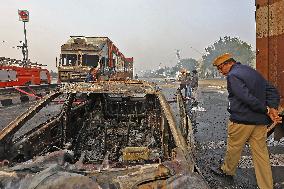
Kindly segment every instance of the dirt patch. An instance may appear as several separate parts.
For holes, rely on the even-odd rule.
[[[227,86],[226,80],[224,79],[208,79],[204,80],[200,80],[199,82],[199,86],[203,87],[214,86],[220,86],[222,88],[226,88]]]

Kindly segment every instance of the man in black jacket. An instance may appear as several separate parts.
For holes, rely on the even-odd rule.
[[[217,67],[219,72],[227,77],[228,101],[229,99],[228,109],[230,116],[228,127],[227,149],[223,165],[217,170],[213,170],[215,173],[223,175],[234,176],[241,154],[244,144],[248,142],[251,149],[257,182],[260,189],[273,189],[273,182],[268,150],[266,145],[267,133],[267,124],[271,123],[271,121],[279,123],[282,119],[278,115],[278,109],[280,98],[276,88],[270,84],[255,70],[248,66],[240,64],[234,60],[230,54],[226,53],[216,58],[213,63],[213,66]]]

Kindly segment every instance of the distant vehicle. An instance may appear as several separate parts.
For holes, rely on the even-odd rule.
[[[25,23],[29,21],[29,12],[26,10],[18,10],[19,18],[20,21],[23,21],[24,25],[24,37],[25,37],[24,41],[21,41],[22,44],[16,47],[21,49],[23,56],[23,60],[18,60],[4,57],[0,57],[0,88],[8,87],[21,86],[37,85],[46,84],[51,84],[50,74],[48,70],[41,67],[46,65],[44,65],[31,62],[28,57],[28,48],[26,34],[26,27]]]
[[[51,82],[50,74],[48,70],[40,67],[43,66],[35,63],[30,63],[30,62],[26,65],[24,65],[22,61],[3,57],[1,57],[0,60],[0,88],[7,87],[20,86],[37,85],[46,84],[50,84]]]
[[[166,77],[165,80],[167,82],[175,82],[177,79],[174,77]]]
[[[101,80],[124,80],[133,78],[133,58],[126,58],[108,37],[95,37],[75,36],[71,36],[67,42],[61,46],[61,52],[58,67],[58,78],[59,82],[73,82],[84,81],[89,71],[93,68],[97,68],[99,76],[97,77]]]

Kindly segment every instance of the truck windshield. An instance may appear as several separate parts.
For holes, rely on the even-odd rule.
[[[83,58],[82,61],[82,65],[84,66],[97,67],[98,65],[99,60],[99,56],[97,55],[88,55],[84,54],[82,58]]]
[[[62,54],[62,58],[61,63],[62,66],[76,66],[77,59],[77,55],[75,54]]]

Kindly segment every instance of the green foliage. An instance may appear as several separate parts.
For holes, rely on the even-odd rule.
[[[252,51],[252,46],[236,37],[232,38],[230,36],[226,36],[223,38],[221,38],[212,45],[205,48],[206,54],[202,56],[203,62],[203,68],[202,68],[205,74],[208,75],[208,74],[214,77],[218,75],[217,69],[213,68],[212,63],[216,57],[220,55],[225,53],[229,53],[232,54],[235,60],[242,63],[253,67],[254,60],[255,58],[255,54],[253,50]]]
[[[178,71],[182,68],[184,68],[191,72],[192,70],[197,69],[199,77],[203,78],[220,76],[220,75],[216,68],[213,68],[212,63],[216,57],[220,55],[225,53],[229,53],[233,55],[234,59],[237,61],[255,68],[255,53],[252,49],[252,46],[236,37],[232,38],[229,36],[225,36],[206,48],[205,47],[206,54],[202,56],[202,60],[198,62],[198,61],[192,58],[181,59],[179,63],[178,63],[172,67],[164,67],[154,71],[149,71],[145,73],[145,76],[150,77],[175,77]]]
[[[198,62],[198,61],[192,58],[188,58],[186,59],[181,59],[179,63],[175,66],[174,65],[173,69],[175,72],[180,71],[181,68],[184,68],[188,70],[189,71],[191,71],[197,68]]]
[[[181,70],[181,68],[184,68],[191,72],[192,70],[197,69],[198,61],[192,58],[188,58],[186,59],[181,59],[179,63],[172,67],[163,67],[158,69],[153,72],[148,72],[143,76],[152,77],[175,77],[177,73],[177,72]]]

